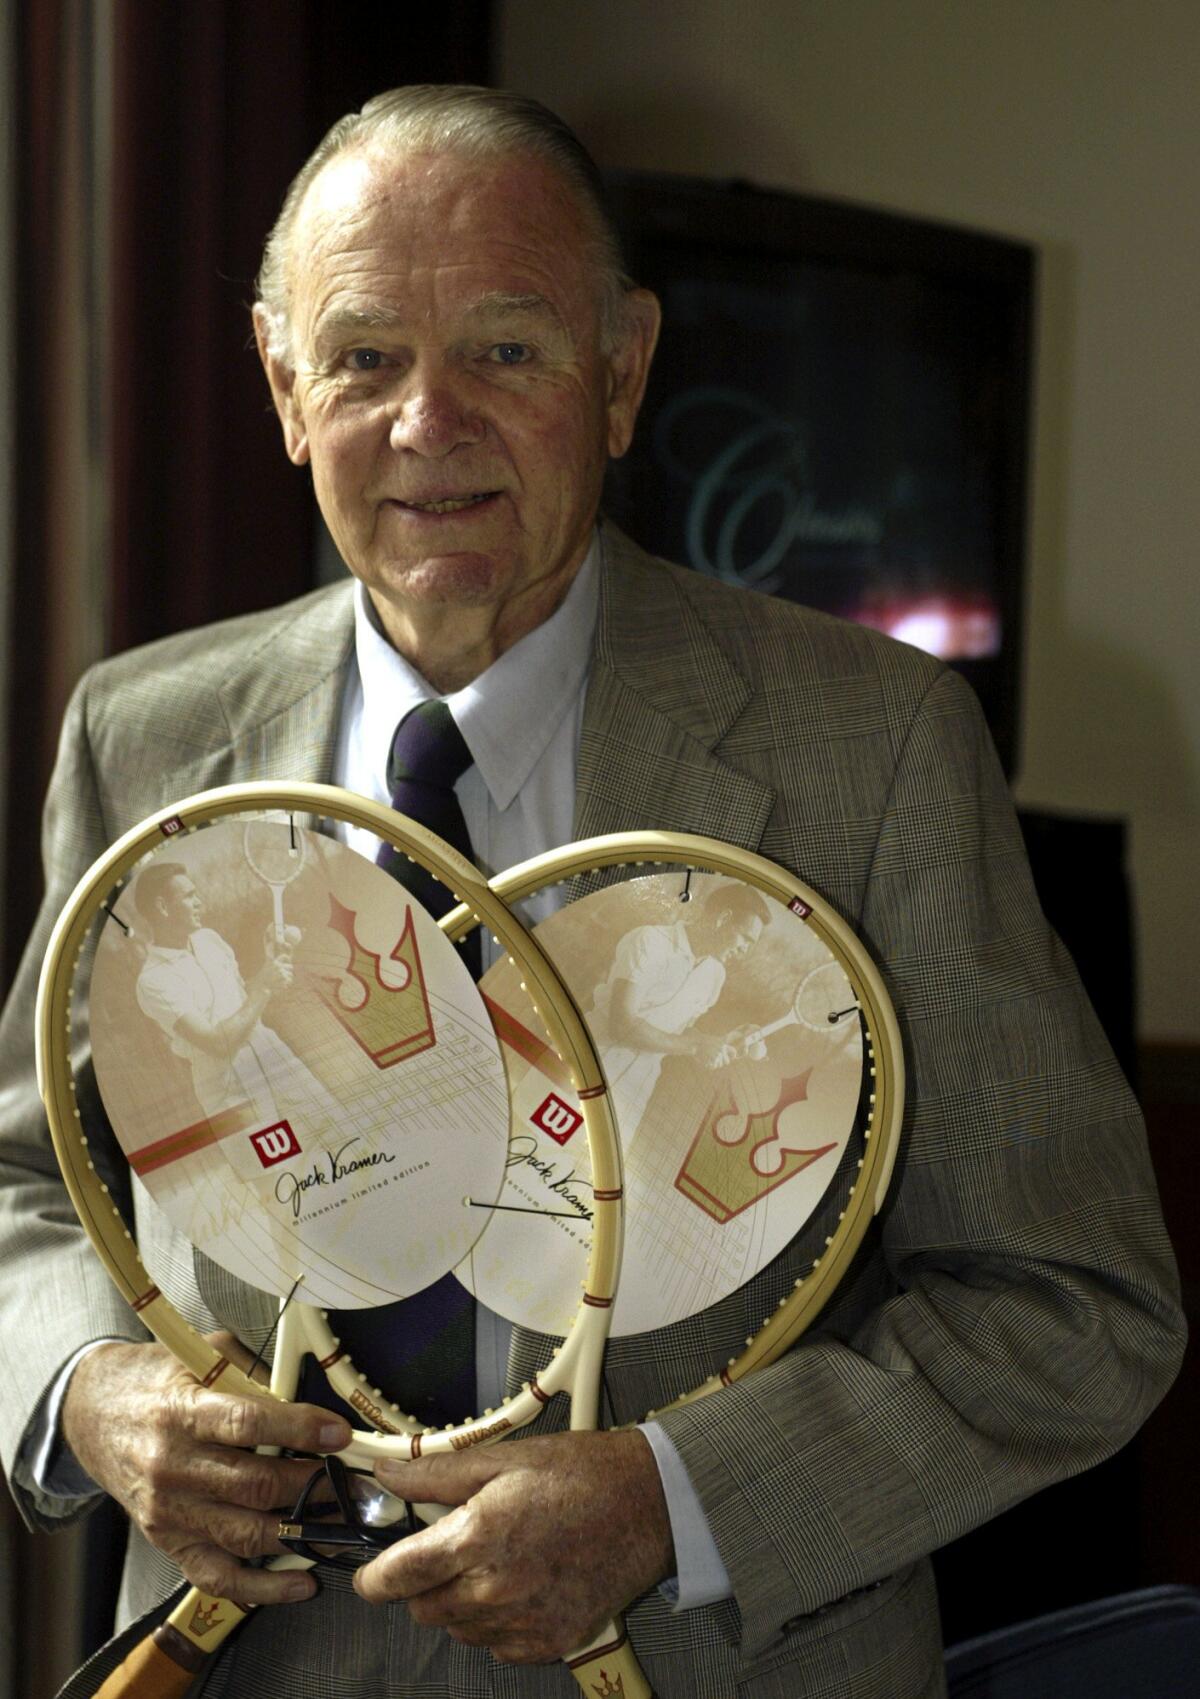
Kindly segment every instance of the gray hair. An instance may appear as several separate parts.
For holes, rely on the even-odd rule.
[[[591,156],[567,123],[534,99],[511,92],[464,85],[408,85],[382,93],[334,124],[292,182],[267,240],[256,287],[258,302],[268,316],[268,352],[290,365],[295,361],[291,340],[291,239],[299,208],[312,181],[333,158],[358,148],[377,148],[394,155],[421,151],[454,152],[472,159],[510,153],[534,154],[552,166],[572,192],[590,228],[590,259],[598,282],[601,339],[607,352],[619,340],[625,320],[625,296],[633,286],[624,269],[620,240],[607,206],[603,181]]]

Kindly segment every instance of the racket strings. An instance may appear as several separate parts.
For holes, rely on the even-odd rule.
[[[267,1352],[271,1349],[284,1317],[303,1280],[303,1276],[298,1276],[291,1289],[282,1303],[268,1331],[265,1335],[247,1371],[247,1377],[253,1379],[258,1368],[265,1360]]]
[[[288,823],[267,820],[246,823],[243,830],[243,847],[247,863],[258,877],[271,886],[285,886],[297,879],[304,870],[307,858],[305,837],[296,830],[294,818],[290,816]]]

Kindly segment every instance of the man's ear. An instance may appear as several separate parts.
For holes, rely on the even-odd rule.
[[[661,310],[657,298],[648,290],[638,288],[627,292],[623,302],[623,324],[617,345],[609,359],[608,424],[608,452],[613,459],[625,454],[631,442],[661,324]]]
[[[271,321],[263,303],[256,303],[253,310],[253,322],[257,347],[269,384],[275,408],[281,424],[287,454],[294,464],[303,465],[309,461],[308,435],[295,394],[295,369],[270,351]]]

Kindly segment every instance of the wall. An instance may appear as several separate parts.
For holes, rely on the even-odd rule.
[[[736,7],[724,0],[607,0],[601,5],[498,0],[497,80],[541,97],[577,126],[604,165],[748,179],[970,225],[1035,243],[1041,261],[1023,758],[1016,793],[1026,804],[1121,815],[1131,822],[1132,874],[1138,910],[1141,1032],[1152,1040],[1200,1040],[1200,912],[1189,877],[1200,841],[1200,677],[1192,655],[1200,624],[1194,564],[1200,532],[1200,330],[1200,8],[1184,0],[762,0]]]

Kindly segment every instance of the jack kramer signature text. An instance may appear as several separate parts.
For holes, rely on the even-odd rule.
[[[395,1162],[395,1155],[381,1152],[344,1161],[345,1152],[357,1141],[357,1136],[345,1142],[337,1151],[324,1153],[328,1166],[328,1172],[318,1162],[313,1164],[309,1172],[303,1175],[284,1173],[279,1176],[275,1185],[275,1195],[280,1202],[290,1203],[294,1218],[299,1218],[305,1192],[313,1188],[337,1184],[360,1170]]]
[[[571,1170],[560,1177],[557,1164],[537,1155],[538,1141],[533,1135],[522,1135],[510,1139],[506,1166],[527,1168],[538,1175],[550,1193],[561,1199],[577,1212],[581,1219],[592,1220],[594,1213],[591,1200],[582,1198],[571,1187],[577,1186],[591,1193],[594,1189],[591,1183],[579,1177]]]

